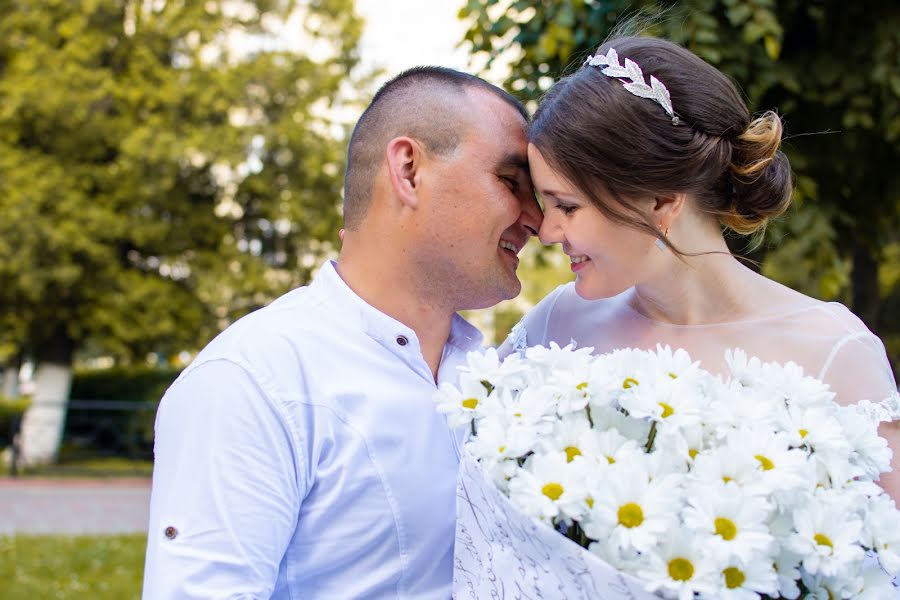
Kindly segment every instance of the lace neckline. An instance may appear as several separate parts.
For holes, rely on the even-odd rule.
[[[693,324],[681,324],[671,323],[655,319],[643,314],[632,306],[629,301],[630,297],[634,294],[634,288],[630,288],[618,296],[625,311],[646,322],[657,326],[675,329],[694,330],[708,329],[718,327],[746,325],[773,321],[793,316],[813,310],[840,304],[835,302],[818,302],[803,306],[798,306],[779,312],[756,317],[711,323]]]

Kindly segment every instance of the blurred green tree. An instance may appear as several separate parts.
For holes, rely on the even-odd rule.
[[[505,86],[533,104],[559,77],[578,67],[617,26],[639,13],[647,35],[662,36],[682,44],[733,78],[746,95],[752,111],[777,108],[786,119],[788,136],[785,146],[797,175],[797,203],[788,218],[770,227],[768,243],[752,257],[762,259],[770,242],[781,242],[765,256],[764,269],[771,276],[820,298],[844,300],[871,328],[893,340],[892,321],[884,306],[897,303],[898,288],[896,278],[886,286],[885,264],[898,259],[886,249],[897,242],[900,229],[900,171],[894,166],[900,158],[900,3],[784,0],[685,0],[681,2],[646,0],[565,0],[534,2],[527,0],[468,0],[458,14],[469,25],[464,40],[489,67],[496,60],[511,62]]]
[[[362,22],[355,14],[352,0],[208,0],[201,2],[162,0],[0,0],[0,364],[27,353],[37,361],[37,395],[59,401],[67,397],[74,350],[86,347],[127,360],[153,351],[170,352],[201,346],[225,324],[308,279],[311,270],[336,239],[343,168],[342,129],[331,115],[348,99],[346,90],[366,90],[366,78],[355,73]],[[41,368],[56,366],[57,376],[41,390]]]

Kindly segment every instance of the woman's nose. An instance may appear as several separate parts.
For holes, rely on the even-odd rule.
[[[541,243],[545,245],[549,245],[562,242],[562,238],[559,226],[554,215],[548,210],[545,214],[538,233]]]

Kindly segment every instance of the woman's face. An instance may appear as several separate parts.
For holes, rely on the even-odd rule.
[[[570,257],[572,270],[576,275],[575,289],[580,297],[591,300],[614,296],[645,280],[655,262],[653,258],[660,253],[654,243],[656,238],[632,227],[610,220],[576,187],[550,167],[534,144],[528,144],[529,166],[535,189],[544,201],[544,219],[538,236],[544,244],[560,243],[565,253]]]

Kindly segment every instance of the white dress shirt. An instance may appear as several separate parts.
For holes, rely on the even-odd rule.
[[[413,330],[371,307],[351,291],[329,261],[310,285],[293,291],[234,324],[210,343],[168,390],[160,404],[156,424],[155,459],[143,598],[315,598],[450,598],[455,524],[455,485],[463,432],[450,430],[444,417],[436,412],[432,398],[436,385]],[[456,315],[440,365],[439,380],[456,381],[456,367],[481,344],[481,333]]]

